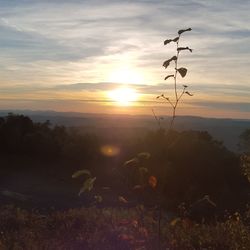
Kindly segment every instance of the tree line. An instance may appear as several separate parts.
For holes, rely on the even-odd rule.
[[[83,166],[91,171],[97,178],[96,184],[100,186],[109,186],[121,191],[128,190],[140,182],[140,173],[132,167],[128,168],[124,167],[124,162],[140,152],[149,152],[151,157],[141,163],[143,168],[148,169],[150,173],[157,177],[159,185],[158,189],[164,199],[165,207],[176,209],[181,202],[189,204],[208,194],[219,207],[232,207],[246,204],[249,191],[249,182],[242,170],[241,163],[241,156],[228,150],[222,143],[214,139],[206,131],[186,131],[180,132],[172,130],[168,131],[162,130],[152,131],[142,138],[131,138],[130,142],[122,141],[119,147],[122,149],[120,153],[112,157],[102,154],[100,149],[105,142],[102,137],[91,134],[82,134],[76,129],[70,129],[63,126],[53,126],[47,121],[43,123],[33,122],[29,117],[22,115],[9,114],[8,116],[0,118],[0,154],[16,156],[20,155],[28,156],[37,160],[58,161],[67,161],[74,171]],[[68,175],[69,171],[62,168],[61,171]],[[132,198],[133,189],[130,193]],[[143,198],[148,199],[147,195]],[[0,166],[4,168],[9,166]]]

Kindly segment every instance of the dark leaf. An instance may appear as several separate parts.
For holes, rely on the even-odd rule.
[[[91,191],[93,189],[94,183],[96,179],[96,177],[92,178],[88,178],[83,184],[82,188],[80,190],[78,195],[80,196],[83,192],[87,191]]]
[[[179,37],[177,37],[172,40],[173,42],[177,42],[179,39]]]
[[[169,66],[170,62],[168,59],[167,61],[166,61],[163,63],[163,67],[167,68]]]
[[[174,77],[174,75],[169,75],[165,77],[164,80],[166,80],[171,77]]]
[[[185,32],[187,31],[191,31],[193,29],[189,28],[187,29],[183,29],[178,31],[179,36],[180,35]]]
[[[172,42],[177,42],[179,39],[179,37],[177,37],[173,39],[168,39],[164,41],[164,45],[166,45]]]
[[[169,100],[169,97],[167,97],[163,94],[162,93],[161,97],[167,100]]]
[[[162,94],[156,97],[158,99],[162,97],[163,98],[164,98],[164,94]]]
[[[86,175],[91,176],[91,174],[89,170],[85,169],[77,171],[72,175],[72,178],[76,178],[80,176],[85,174]]]
[[[189,50],[191,53],[192,51],[193,50],[188,47],[180,47],[176,50],[178,51],[187,50]]]
[[[184,89],[185,88],[189,87],[187,85],[183,85]]]
[[[177,60],[177,58],[178,57],[174,56],[169,60],[173,61],[171,60]]]
[[[137,165],[139,162],[138,158],[134,157],[136,158],[132,158],[131,160],[126,161],[123,165],[123,166],[128,167],[133,167],[137,166]]]
[[[170,39],[168,39],[164,41],[164,45],[166,45],[174,40]]]
[[[167,60],[163,63],[163,65],[166,69],[168,67],[171,61],[176,60],[178,59],[176,58],[178,57],[174,56],[173,57]]]
[[[189,92],[187,90],[185,93],[190,96],[192,96],[194,95]]]
[[[185,77],[187,72],[187,69],[185,68],[180,68],[176,70],[180,73],[180,75],[183,77]]]

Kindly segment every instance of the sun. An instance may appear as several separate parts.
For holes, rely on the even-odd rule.
[[[128,87],[124,87],[120,88],[113,90],[108,93],[108,97],[113,101],[114,101],[121,106],[128,106],[132,104],[133,102],[137,101],[139,96],[137,92],[133,89]]]

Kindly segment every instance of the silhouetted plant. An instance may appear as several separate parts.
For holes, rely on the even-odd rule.
[[[83,176],[87,177],[85,178],[81,188],[80,189],[78,194],[79,196],[83,193],[86,192],[90,192],[94,188],[95,180],[96,182],[96,177],[93,177],[90,171],[86,169],[82,169],[75,172],[72,176],[72,178],[78,178],[79,176]],[[94,198],[94,203],[93,201],[92,205],[95,205],[102,202],[103,200],[102,196],[98,194],[96,194],[91,198]]]
[[[187,50],[191,52],[193,50],[188,47],[180,47],[179,44],[181,36],[184,32],[190,31],[193,29],[189,28],[187,29],[183,29],[178,31],[178,36],[173,39],[168,39],[164,41],[164,45],[166,45],[172,42],[176,43],[176,55],[165,61],[164,60],[163,66],[166,70],[169,67],[171,62],[174,62],[174,70],[173,74],[170,74],[165,77],[164,80],[169,80],[167,79],[173,78],[174,80],[174,100],[170,99],[170,97],[165,95],[164,93],[158,96],[157,95],[157,99],[161,98],[165,100],[169,103],[171,107],[173,112],[172,114],[172,118],[170,124],[170,129],[172,129],[174,124],[174,121],[176,117],[176,110],[178,106],[179,102],[183,96],[185,94],[189,96],[194,96],[188,91],[187,90],[188,86],[186,85],[182,85],[183,87],[181,91],[179,92],[177,88],[177,84],[178,74],[183,78],[186,76],[187,72],[187,68],[181,67],[179,67],[178,63],[180,52],[183,51]],[[160,118],[157,118],[157,121],[160,125]]]
[[[77,177],[85,175],[86,177],[80,190],[78,194],[79,196],[84,192],[88,192],[86,191],[90,192],[93,188],[95,180],[96,182],[96,177],[92,177],[91,173],[90,171],[86,169],[81,169],[83,170],[79,170],[75,172],[72,176],[72,178],[79,178]]]
[[[140,153],[139,153],[133,158],[125,162],[123,166],[126,167],[131,168],[135,168],[137,173],[138,173],[139,177],[137,177],[138,183],[133,188],[134,191],[140,190],[145,192],[146,188],[146,187],[150,187],[152,190],[156,191],[154,199],[154,207],[158,212],[158,233],[157,231],[158,237],[158,249],[161,249],[161,236],[162,232],[161,231],[162,209],[162,199],[159,190],[157,190],[158,186],[158,181],[157,177],[150,173],[149,169],[143,166],[143,162],[144,160],[148,160],[151,156],[151,154],[147,152],[142,152]],[[143,213],[146,211],[144,209],[140,209],[142,221],[144,217]]]

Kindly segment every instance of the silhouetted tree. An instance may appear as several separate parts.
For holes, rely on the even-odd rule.
[[[246,152],[250,152],[250,129],[246,129],[240,136],[240,144],[239,142],[240,149],[244,150]]]

